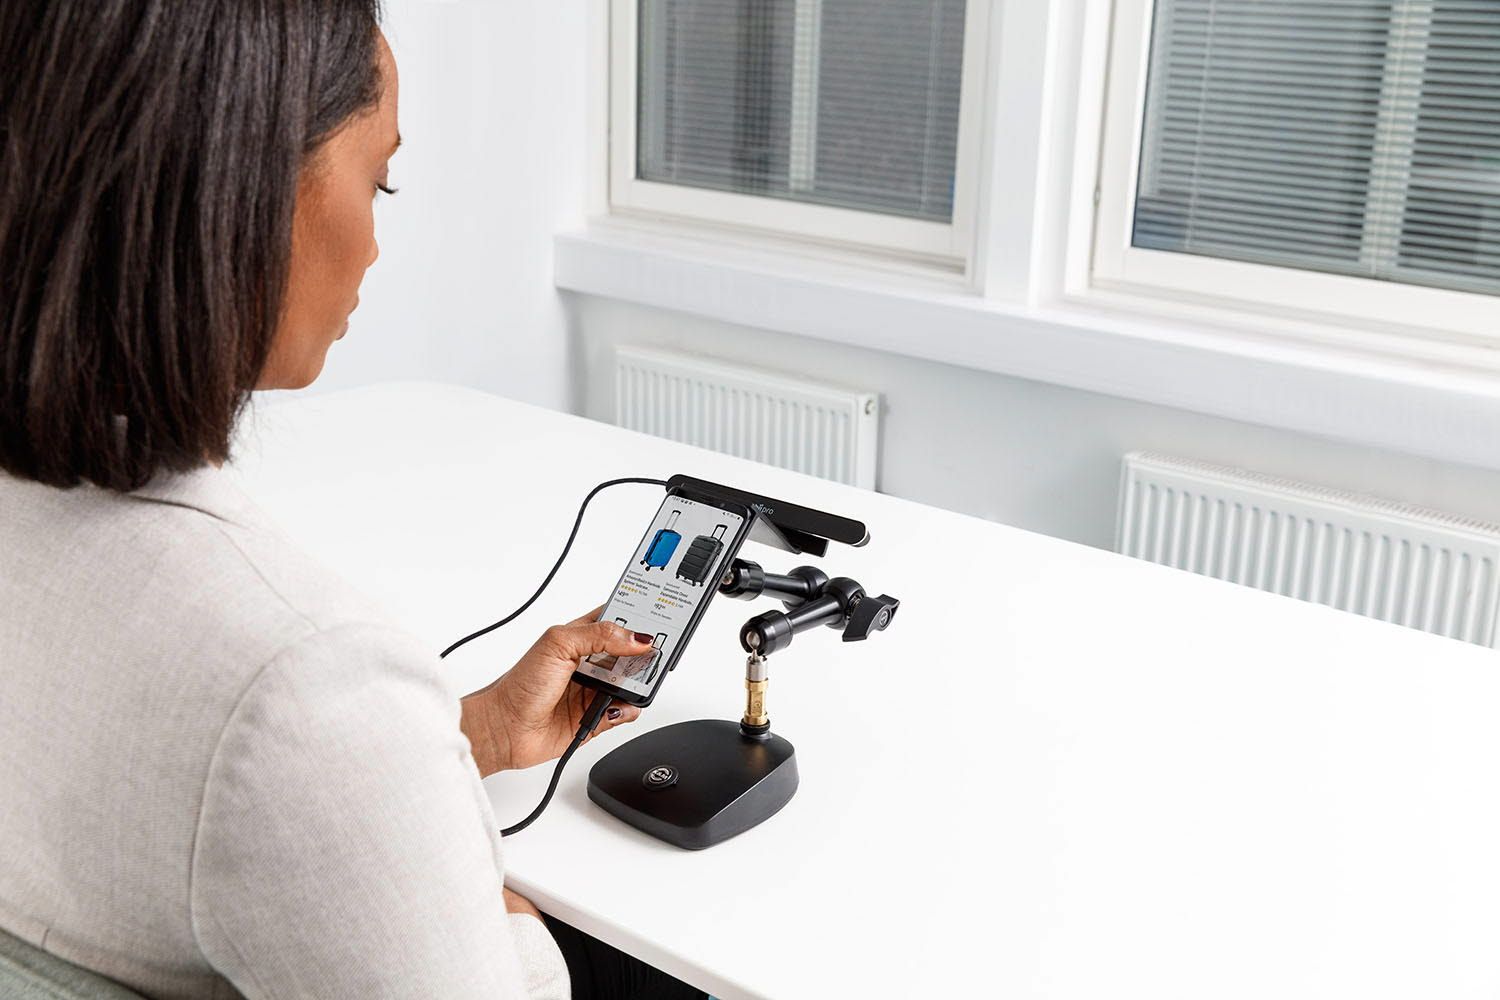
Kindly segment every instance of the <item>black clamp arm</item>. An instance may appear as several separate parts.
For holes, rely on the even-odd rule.
[[[767,574],[757,563],[736,558],[721,580],[720,592],[729,596],[749,600],[767,593],[781,600],[788,610],[766,612],[747,621],[740,631],[741,646],[748,652],[764,657],[788,646],[795,634],[821,626],[842,630],[843,641],[860,641],[889,626],[900,602],[889,595],[869,596],[858,582],[846,577],[830,578],[818,568],[809,566],[798,567],[785,574]]]
[[[758,563],[736,557],[721,580],[719,592],[724,595],[743,600],[753,600],[761,596],[770,596],[782,601],[788,609],[796,607],[818,596],[829,582],[827,574],[813,565],[797,567],[786,574],[767,574]]]

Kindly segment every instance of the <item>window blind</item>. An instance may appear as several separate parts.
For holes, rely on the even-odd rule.
[[[646,180],[948,222],[952,215],[965,9],[964,0],[640,0],[638,38],[637,177]]]
[[[1500,293],[1500,0],[1155,0],[1133,242],[1137,246],[1466,291]]]

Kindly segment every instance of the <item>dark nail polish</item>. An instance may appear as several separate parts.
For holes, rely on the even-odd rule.
[[[633,637],[638,643],[649,644],[653,641],[653,636],[649,634],[634,632]]]
[[[622,710],[617,707],[612,707],[607,710],[606,715],[611,721],[616,720],[621,716]]]

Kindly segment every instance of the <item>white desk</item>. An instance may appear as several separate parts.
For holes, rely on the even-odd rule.
[[[733,998],[916,997],[1496,997],[1500,983],[1500,664],[1494,652],[1150,565],[1084,547],[458,389],[399,384],[261,406],[239,463],[249,490],[304,545],[376,596],[436,650],[517,605],[552,563],[585,491],[607,477],[688,473],[864,519],[874,540],[861,551],[834,546],[821,565],[903,599],[893,628],[863,644],[840,644],[833,632],[808,634],[770,661],[772,726],[796,744],[803,785],[789,806],[760,828],[702,853],[681,852],[632,830],[586,801],[587,769],[631,730],[596,741],[577,755],[545,817],[506,845],[512,884],[547,910],[728,1000]],[[570,560],[539,604],[518,622],[449,658],[456,689],[475,688],[511,663],[544,627],[600,604],[660,500],[659,490],[632,485],[597,497]],[[737,625],[772,604],[717,600],[687,655],[635,731],[695,717],[739,718],[743,693]],[[551,765],[486,782],[502,823],[532,809]],[[753,544],[743,554],[779,571],[798,560]]]

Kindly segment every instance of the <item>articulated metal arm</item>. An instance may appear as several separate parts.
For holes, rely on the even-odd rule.
[[[770,611],[747,621],[740,634],[742,648],[765,657],[789,645],[795,634],[820,626],[842,629],[844,641],[859,641],[888,626],[899,606],[899,601],[887,595],[871,596],[857,581],[843,577],[830,579],[821,570],[811,566],[798,567],[786,574],[768,574],[757,563],[736,558],[720,582],[720,593],[747,600],[766,594],[779,598],[787,608],[786,612]]]
[[[748,654],[746,673],[747,704],[740,728],[744,736],[763,740],[769,737],[769,717],[764,703],[767,685],[766,656],[788,646],[796,634],[821,626],[842,629],[844,641],[858,641],[888,627],[900,603],[888,595],[870,596],[859,583],[849,578],[831,578],[813,566],[796,567],[787,574],[769,574],[750,560],[735,559],[720,581],[719,592],[745,601],[766,594],[779,598],[788,610],[769,611],[748,620],[741,629],[740,642]]]

